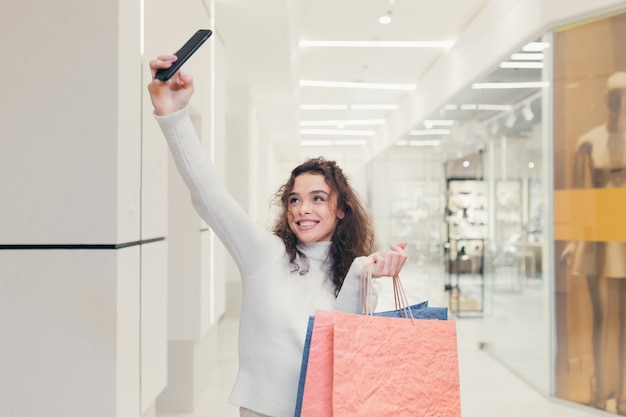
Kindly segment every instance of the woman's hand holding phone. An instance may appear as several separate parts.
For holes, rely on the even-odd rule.
[[[188,105],[190,99],[194,92],[193,76],[189,74],[184,74],[178,71],[167,81],[162,81],[155,78],[156,70],[170,68],[177,59],[177,55],[160,55],[155,59],[150,61],[150,68],[153,78],[148,88],[153,106],[157,115],[163,116],[180,110]]]
[[[157,115],[166,115],[177,111],[187,106],[194,91],[193,76],[180,73],[179,69],[200,47],[212,34],[212,31],[208,29],[200,29],[194,33],[178,51],[172,55],[160,55],[154,60],[150,61],[150,66],[152,77],[152,81],[148,86],[154,108]]]

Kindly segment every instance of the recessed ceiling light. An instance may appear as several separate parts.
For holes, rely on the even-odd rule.
[[[379,17],[378,21],[380,22],[378,23],[385,25],[391,23],[392,20],[390,16],[386,15],[382,15],[384,16]]]
[[[375,83],[347,82],[318,81],[314,80],[300,80],[299,84],[300,86],[317,87],[326,87],[345,88],[368,89],[400,90],[414,90],[417,86],[414,84],[397,84]]]

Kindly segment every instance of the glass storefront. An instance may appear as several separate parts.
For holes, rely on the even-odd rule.
[[[554,35],[554,241],[556,293],[556,393],[558,397],[626,416],[626,224],[623,213],[626,206],[626,53],[623,42],[626,37],[626,12],[600,18],[556,29]]]
[[[519,48],[488,76],[451,98],[448,103],[369,164],[369,170],[378,206],[372,207],[376,221],[389,225],[389,241],[408,240],[415,261],[438,272],[449,308],[458,320],[480,320],[479,340],[486,351],[542,394],[626,416],[626,221],[623,213],[626,206],[626,103],[626,11],[555,29]]]

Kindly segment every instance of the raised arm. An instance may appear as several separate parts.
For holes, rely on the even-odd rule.
[[[243,277],[252,274],[275,257],[280,255],[284,252],[281,241],[269,232],[253,222],[247,214],[226,189],[209,156],[200,141],[188,114],[189,101],[194,91],[193,76],[177,73],[167,82],[153,79],[148,86],[156,118],[164,134],[177,167],[191,194],[192,202],[195,209],[222,241],[237,264]],[[149,63],[153,76],[157,69],[170,67],[176,56],[162,55]]]

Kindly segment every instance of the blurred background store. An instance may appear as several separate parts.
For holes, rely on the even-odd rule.
[[[407,241],[410,260],[403,278],[411,301],[447,306],[458,326],[463,416],[541,416],[626,415],[626,301],[626,273],[619,272],[626,226],[622,217],[626,188],[621,181],[625,163],[621,74],[626,70],[626,4],[615,0],[441,0],[435,3],[406,0],[195,0],[175,4],[161,0],[30,3],[7,0],[0,9],[0,43],[7,58],[2,70],[4,100],[0,101],[0,328],[0,414],[10,416],[164,416],[239,415],[225,402],[235,373],[239,292],[238,272],[222,246],[196,215],[152,115],[146,86],[150,78],[147,62],[158,54],[173,52],[198,28],[211,28],[215,33],[184,67],[195,76],[196,90],[191,109],[196,128],[233,194],[256,221],[269,226],[272,215],[269,199],[294,167],[308,157],[325,156],[342,166],[370,209],[381,246]],[[613,135],[596,148],[596,125]],[[393,303],[383,295],[380,309]]]

